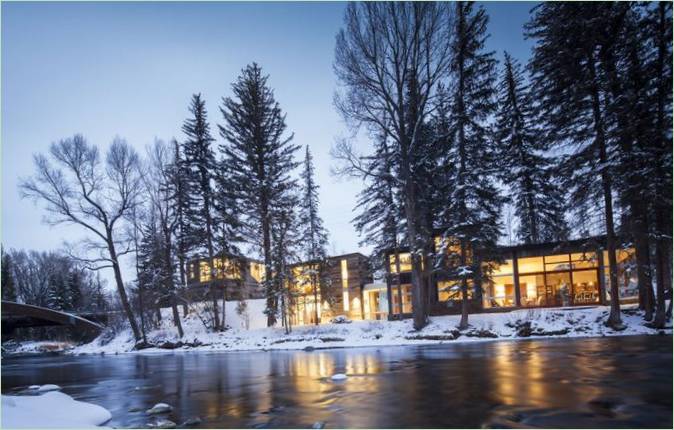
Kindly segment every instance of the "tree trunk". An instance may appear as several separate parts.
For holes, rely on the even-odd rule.
[[[656,302],[655,317],[653,322],[654,328],[664,328],[666,319],[665,299],[666,279],[668,270],[666,237],[663,232],[664,216],[662,208],[656,208],[656,221],[657,233],[655,257],[656,261]]]
[[[421,330],[427,323],[427,318],[424,311],[423,280],[423,276],[421,268],[421,259],[418,252],[420,248],[418,242],[418,211],[416,210],[415,191],[413,181],[410,177],[412,175],[406,175],[405,188],[406,188],[405,205],[405,209],[407,217],[408,235],[410,246],[410,253],[412,269],[411,273],[413,326],[415,330]]]
[[[278,302],[273,290],[271,264],[272,266],[271,251],[270,228],[268,216],[268,212],[265,201],[263,202],[262,221],[263,248],[265,268],[265,280],[266,288],[265,288],[267,312],[267,326],[271,327],[275,325],[277,321],[276,317],[276,313]]]
[[[462,310],[461,319],[458,328],[459,330],[463,330],[469,328],[468,319],[468,288],[467,277],[465,273],[461,275]],[[461,263],[461,267],[465,270],[467,261],[466,256],[466,248],[465,239],[461,238],[460,250],[461,254],[460,259]]]
[[[113,270],[116,284],[122,306],[129,322],[135,339],[137,341],[141,340],[141,334],[133,314],[124,285],[113,239],[109,233],[108,235],[107,244],[110,257],[112,261]]]
[[[319,306],[318,299],[318,293],[317,282],[315,278],[315,275],[312,274],[312,279],[314,298],[315,321],[315,325],[319,325],[319,314],[318,310]]]
[[[176,299],[175,294],[173,294],[171,298],[172,303],[171,304],[174,323],[176,325],[179,335],[181,339],[184,335],[184,333],[181,322]]]
[[[611,179],[610,173],[608,171],[608,161],[606,143],[605,132],[601,110],[601,105],[593,55],[588,55],[588,67],[590,74],[592,89],[592,98],[593,116],[595,132],[595,143],[597,147],[601,169],[601,181],[604,200],[606,237],[609,265],[609,281],[611,297],[610,306],[610,313],[606,324],[615,329],[623,329],[620,311],[619,295],[617,271],[617,262],[615,252],[615,236],[613,216],[613,201]]]

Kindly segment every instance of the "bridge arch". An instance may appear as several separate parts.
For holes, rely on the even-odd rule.
[[[74,314],[38,306],[7,301],[2,301],[1,304],[2,331],[4,335],[10,333],[16,328],[60,325],[63,326],[71,326],[78,330],[86,334],[95,335],[99,334],[105,327],[98,323]]]

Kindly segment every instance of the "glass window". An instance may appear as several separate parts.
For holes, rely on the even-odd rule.
[[[572,275],[573,279],[573,304],[577,305],[588,304],[594,304],[599,303],[599,286],[597,276],[597,270],[581,270],[577,271],[573,271]]]
[[[264,265],[261,263],[254,262],[250,262],[250,271],[251,277],[257,281],[257,282],[261,282],[264,280],[265,274]]]
[[[442,302],[449,301],[453,301],[462,300],[461,285],[462,280],[450,280],[448,281],[440,281],[437,283],[438,293],[438,301]],[[473,282],[470,280],[468,280],[468,299],[473,299]]]
[[[598,263],[597,254],[594,252],[587,252],[583,253],[572,253],[571,256],[572,264],[572,268],[576,269],[585,268],[594,268],[598,267]]]
[[[488,263],[493,267],[492,276],[508,275],[513,273],[513,259],[506,259],[503,264],[500,264],[493,262]]]
[[[621,299],[634,298],[638,297],[638,281],[636,267],[635,251],[633,247],[625,249],[616,250],[616,254],[618,273],[618,279],[619,295]],[[610,300],[610,290],[609,267],[608,252],[603,250],[604,266],[604,271],[607,300]]]
[[[500,276],[493,276],[484,288],[483,299],[483,304],[485,308],[511,307],[515,305],[515,288],[513,275],[504,275]]]
[[[410,284],[402,284],[400,290],[401,288],[401,297],[399,297],[397,285],[393,286],[391,291],[392,301],[393,306],[392,307],[394,314],[400,314],[400,300],[402,297],[402,313],[412,313],[412,288]]]
[[[556,255],[547,255],[543,258],[545,258],[545,262],[546,264],[553,263],[558,263],[562,262],[565,263],[569,261],[569,254],[560,254]]]
[[[405,253],[398,253],[400,268],[400,272],[409,272],[412,270],[411,259],[410,253],[405,252]],[[390,266],[390,273],[397,273],[396,268],[396,256],[397,255],[393,254],[389,256]]]
[[[528,273],[543,272],[543,257],[531,257],[527,258],[518,258],[518,269],[519,273]]]
[[[525,307],[545,306],[545,291],[544,276],[541,274],[538,275],[533,275],[519,276],[521,301],[521,305]]]
[[[210,281],[211,277],[211,271],[208,262],[202,261],[199,264],[199,278],[200,282],[206,282]]]
[[[557,255],[545,256],[545,268],[546,272],[557,271],[570,270],[569,254],[561,254]]]
[[[545,298],[544,302],[546,306],[569,306],[571,303],[571,281],[569,272],[561,272],[559,273],[550,273],[546,274],[546,278]]]
[[[214,258],[214,265],[216,273],[216,277],[219,279],[240,279],[240,269],[236,261],[232,259],[228,258]]]
[[[342,259],[340,263],[341,263],[341,277],[343,292],[343,303],[344,311],[348,312],[350,308],[349,305],[348,276],[348,263],[346,259]]]

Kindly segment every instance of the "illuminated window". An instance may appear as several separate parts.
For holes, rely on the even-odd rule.
[[[447,281],[442,281],[438,282],[437,286],[438,290],[438,299],[440,302],[451,301],[458,301],[462,300],[461,284],[462,280],[451,280]],[[468,299],[473,299],[473,286],[472,281],[468,280],[467,283],[467,291]]]
[[[211,277],[211,271],[210,267],[208,263],[202,260],[199,264],[199,278],[200,282],[206,282],[210,281]]]
[[[403,272],[410,272],[412,269],[411,258],[410,253],[404,252],[406,253],[398,253],[401,274]],[[396,266],[396,258],[395,254],[389,256],[390,266],[390,273],[397,273]]]
[[[596,252],[587,252],[585,253],[571,253],[572,268],[576,269],[585,268],[594,268],[598,267],[598,260]]]
[[[343,292],[343,296],[344,310],[349,312],[349,303],[348,280],[348,264],[346,259],[341,259],[341,276]]]
[[[528,258],[518,258],[518,269],[519,273],[529,273],[542,272],[544,271],[543,266],[543,257],[532,257]]]
[[[251,277],[257,281],[258,282],[263,282],[265,275],[264,265],[262,263],[254,262],[250,262],[250,265],[249,265]]]
[[[221,279],[241,279],[240,269],[236,261],[229,258],[214,258],[214,265],[216,274],[216,278]]]

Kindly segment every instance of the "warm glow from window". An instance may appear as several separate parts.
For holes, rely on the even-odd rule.
[[[348,280],[348,263],[346,259],[341,259],[341,277],[342,281],[343,295],[344,311],[349,311],[349,303]]]
[[[544,271],[543,266],[543,257],[533,257],[529,258],[522,258],[518,259],[518,269],[519,273],[529,273],[542,272]]]
[[[400,269],[401,273],[404,272],[410,272],[412,269],[411,258],[410,253],[407,252],[398,254],[399,258]],[[396,258],[395,254],[389,256],[390,268],[390,273],[397,273],[396,268]]]
[[[438,290],[438,300],[441,302],[451,300],[462,300],[461,285],[461,280],[451,280],[449,281],[442,281],[438,282],[437,286]],[[472,282],[468,280],[467,289],[467,294],[469,299],[473,299],[473,289]]]
[[[206,282],[210,281],[211,277],[211,273],[209,264],[205,261],[201,261],[199,264],[199,281],[202,282]]]
[[[249,269],[250,267],[250,274],[253,279],[254,279],[258,282],[263,282],[265,275],[264,265],[262,263],[254,262],[250,262]]]
[[[232,259],[228,258],[214,258],[214,265],[216,272],[216,277],[219,279],[241,279],[240,269],[236,261]]]

